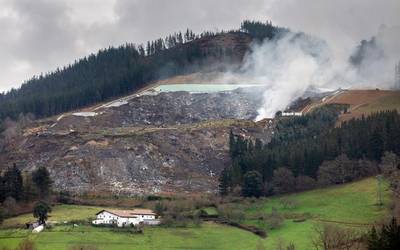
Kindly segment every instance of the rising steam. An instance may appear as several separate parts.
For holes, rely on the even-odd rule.
[[[399,46],[400,42],[400,27],[388,28],[383,26],[373,40],[374,46],[363,48],[358,47],[357,52],[360,57],[356,65],[349,60],[351,54],[341,58],[334,52],[338,50],[331,41],[330,46],[324,41],[302,34],[287,33],[274,40],[270,40],[260,44],[253,44],[250,53],[245,57],[243,66],[239,72],[226,74],[224,79],[233,82],[261,83],[264,87],[263,102],[258,111],[257,120],[274,117],[275,113],[286,108],[290,102],[303,95],[308,88],[327,88],[331,89],[344,88],[389,88],[393,86],[394,65],[400,58]],[[371,50],[379,50],[379,54]]]

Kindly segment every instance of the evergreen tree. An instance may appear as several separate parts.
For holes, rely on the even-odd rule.
[[[2,224],[5,216],[4,215],[3,209],[0,207],[0,226]]]
[[[4,193],[2,197],[1,197],[3,200],[8,197],[12,197],[16,200],[20,200],[22,198],[23,190],[23,183],[22,176],[20,171],[14,163],[13,167],[8,169],[5,173],[2,179],[3,181],[3,188],[2,188]]]
[[[159,38],[153,41],[148,41],[145,46],[141,45],[127,44],[117,47],[112,47],[100,50],[96,53],[75,61],[74,64],[59,68],[52,72],[33,77],[17,89],[13,89],[5,93],[0,93],[0,124],[8,117],[16,120],[19,114],[31,113],[40,118],[46,117],[76,109],[130,93],[142,87],[149,82],[167,77],[194,72],[198,67],[209,66],[210,62],[225,64],[235,58],[235,54],[229,54],[224,46],[218,43],[210,43],[205,49],[201,42],[184,44],[182,33],[178,32],[170,35],[163,39]],[[189,28],[185,35],[186,42],[194,40],[196,36]],[[202,37],[213,38],[223,33],[203,32]],[[236,35],[243,36],[239,31],[231,31]]]
[[[389,224],[385,225],[383,225],[381,231],[377,232],[375,228],[373,227],[368,235],[367,240],[368,249],[373,250],[389,250],[400,249],[400,225],[397,224],[397,220],[393,217]]]
[[[190,32],[189,29],[187,29],[184,36],[185,42],[189,42],[191,38],[190,36]]]
[[[318,183],[329,185],[348,182],[361,178],[374,175],[378,172],[377,163],[382,159],[381,166],[385,176],[389,176],[392,188],[396,189],[400,184],[396,181],[391,181],[398,179],[397,163],[387,164],[389,159],[397,159],[396,155],[387,153],[382,157],[384,150],[396,152],[399,142],[392,140],[392,135],[400,134],[400,114],[396,111],[387,111],[376,113],[360,119],[353,119],[342,123],[340,127],[335,126],[337,118],[346,105],[325,105],[302,117],[279,118],[276,125],[276,132],[269,143],[263,146],[260,140],[253,141],[236,135],[231,131],[229,135],[229,151],[232,163],[229,169],[232,177],[232,186],[243,186],[244,175],[250,171],[255,170],[262,174],[263,182],[273,182],[273,171],[282,166],[286,166],[294,175],[286,179],[294,180],[293,177],[302,176],[301,180],[309,186],[315,186],[311,182],[318,177]]]
[[[138,49],[140,56],[144,57],[146,54],[145,50],[143,46],[144,45],[140,45],[139,44]]]
[[[224,168],[219,178],[219,193],[223,196],[227,195],[230,191],[231,184],[231,177],[228,169]]]
[[[35,199],[38,195],[38,190],[34,183],[33,184],[32,176],[31,174],[26,172],[26,173],[23,174],[23,199],[26,201],[30,201]]]
[[[3,178],[4,177],[0,175],[0,202],[4,201],[6,197],[5,198],[6,191],[5,186],[5,182]]]
[[[36,204],[33,211],[33,216],[38,219],[39,224],[45,224],[48,217],[48,213],[52,212],[51,211],[51,207],[46,203],[42,201],[41,201],[37,203]]]
[[[262,177],[260,173],[256,171],[248,171],[244,176],[242,191],[243,196],[248,197],[257,197],[257,198],[261,196],[263,192],[263,184]]]
[[[232,130],[230,130],[229,137],[229,151],[231,159],[235,159],[237,155],[237,151],[235,137]]]
[[[45,197],[50,193],[51,189],[51,185],[52,183],[49,172],[48,172],[47,168],[43,167],[39,167],[37,170],[32,173],[32,179],[35,184],[39,190],[40,195],[41,197]]]
[[[384,145],[382,136],[381,132],[377,129],[375,129],[372,134],[369,145],[370,145],[370,149],[371,155],[375,161],[380,161],[384,151]]]
[[[152,54],[151,48],[151,44],[150,41],[148,41],[146,47],[146,53],[148,56]]]
[[[183,42],[183,37],[181,32],[180,31],[177,35],[177,43],[179,44],[183,44],[184,40]]]

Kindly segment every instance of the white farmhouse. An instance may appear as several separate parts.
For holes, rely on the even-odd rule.
[[[115,224],[119,227],[122,227],[132,225],[145,224],[152,225],[156,225],[160,223],[160,221],[156,219],[156,213],[149,209],[136,209],[132,210],[102,210],[96,214],[97,218],[91,222],[95,225],[110,225]]]
[[[285,116],[302,116],[303,115],[302,112],[282,112],[282,114],[280,115]]]

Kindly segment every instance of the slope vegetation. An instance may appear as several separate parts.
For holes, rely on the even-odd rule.
[[[16,119],[20,113],[32,113],[37,117],[46,117],[56,114],[80,108],[133,92],[157,80],[181,74],[186,74],[195,72],[202,68],[212,67],[217,70],[223,70],[225,65],[230,65],[240,63],[252,40],[251,36],[246,33],[237,31],[229,33],[221,33],[217,34],[211,33],[185,40],[180,39],[167,47],[167,42],[162,39],[151,43],[146,54],[143,48],[130,43],[116,48],[112,47],[78,60],[73,64],[45,75],[34,77],[25,83],[18,89],[14,89],[6,93],[0,93],[0,121],[8,117]]]
[[[245,223],[259,226],[267,230],[268,238],[262,239],[251,233],[235,228],[207,223],[202,223],[199,227],[175,228],[157,227],[144,229],[144,234],[132,234],[105,228],[98,228],[82,225],[75,227],[71,224],[56,224],[53,228],[36,235],[32,235],[26,230],[9,228],[33,218],[29,214],[9,219],[4,222],[9,229],[0,229],[0,246],[14,246],[24,239],[29,238],[35,242],[39,250],[48,249],[63,249],[78,245],[90,244],[96,246],[100,249],[170,249],[255,249],[257,245],[263,245],[269,249],[275,249],[280,241],[286,244],[295,243],[296,249],[307,250],[312,248],[312,241],[315,235],[315,227],[325,223],[363,230],[368,229],[370,224],[381,221],[388,212],[390,205],[390,194],[386,185],[382,187],[384,206],[376,206],[377,185],[374,177],[353,183],[300,193],[257,200],[252,202],[245,201],[237,201],[232,205],[242,208],[245,213]],[[62,205],[55,207],[50,220],[59,222],[77,220],[83,220],[93,217],[98,208],[94,207],[67,205]],[[281,227],[270,230],[267,224],[262,220],[258,219],[259,213],[270,213],[274,207],[284,216],[284,222]],[[297,205],[291,208],[283,207],[282,199],[291,199],[296,201]],[[294,222],[296,218],[307,218],[298,222]]]

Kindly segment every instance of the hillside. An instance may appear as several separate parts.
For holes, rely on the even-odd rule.
[[[0,231],[0,246],[14,247],[25,238],[29,238],[34,241],[39,250],[52,249],[64,249],[79,245],[89,245],[96,246],[100,249],[163,249],[167,248],[188,249],[204,248],[209,249],[254,249],[260,245],[264,246],[268,249],[275,249],[281,241],[286,245],[292,242],[298,250],[307,250],[312,248],[312,242],[315,237],[315,227],[322,222],[331,225],[337,225],[362,231],[368,229],[369,224],[381,221],[389,210],[390,202],[390,192],[384,187],[384,207],[376,206],[376,182],[372,177],[354,183],[277,197],[273,197],[249,202],[245,200],[230,204],[245,212],[244,223],[258,226],[267,230],[267,238],[263,239],[249,232],[237,228],[205,222],[198,226],[190,226],[182,228],[160,227],[146,227],[143,234],[132,234],[128,232],[119,232],[109,228],[92,227],[84,224],[86,220],[93,217],[95,213],[104,208],[92,206],[62,205],[55,206],[49,220],[57,225],[38,235],[29,234],[27,230],[16,228],[20,225],[34,218],[29,214],[7,219]],[[274,206],[284,217],[284,223],[278,228],[270,230],[264,219],[257,218],[264,213],[270,213]],[[284,208],[281,201],[286,199],[295,200],[297,205],[291,208]],[[80,223],[79,227],[74,227],[70,222]],[[296,218],[306,218],[296,222]],[[61,222],[68,222],[64,226]]]
[[[400,91],[380,90],[353,90],[339,90],[332,93],[322,98],[315,100],[303,108],[302,112],[307,113],[322,105],[331,104],[340,104],[349,105],[346,112],[340,115],[339,121],[347,121],[353,118],[360,118],[364,115],[365,116],[381,111],[394,110],[400,111]]]
[[[0,0],[0,250],[312,250],[400,250],[400,0],[378,1],[259,1],[109,0],[105,1],[85,0]]]
[[[100,50],[97,54],[93,54],[78,60],[73,64],[59,68],[54,71],[34,77],[23,84],[20,88],[11,90],[6,93],[0,93],[0,122],[9,117],[15,120],[21,113],[26,114],[31,113],[37,117],[41,118],[77,109],[131,93],[153,82],[178,75],[187,74],[202,71],[224,71],[239,65],[253,40],[271,39],[281,33],[290,31],[274,26],[270,23],[244,21],[239,29],[229,31],[213,32],[204,32],[200,34],[195,34],[188,29],[184,35],[180,32],[168,35],[165,39],[161,38],[147,43],[148,45],[128,43],[124,45]]]
[[[130,44],[115,48],[111,48],[99,51],[96,55],[91,55],[80,60],[74,64],[43,76],[35,77],[24,84],[20,89],[11,91],[5,94],[0,94],[0,120],[9,117],[15,118],[21,113],[32,113],[37,117],[44,117],[75,109],[129,93],[138,89],[153,81],[180,74],[190,73],[201,68],[205,69],[213,65],[215,69],[223,70],[223,66],[239,63],[243,57],[252,39],[247,33],[234,32],[234,33],[218,34],[200,38],[195,40],[177,44],[170,48],[159,49],[151,54],[143,55],[135,45]]]
[[[36,121],[24,128],[20,135],[11,140],[0,154],[0,160],[5,163],[3,169],[15,162],[24,171],[31,172],[39,166],[47,166],[54,181],[54,189],[80,193],[97,191],[138,194],[182,192],[217,192],[218,178],[222,170],[231,164],[228,141],[230,131],[247,139],[258,139],[267,144],[273,136],[275,123],[253,122],[262,99],[262,91],[256,86],[220,92],[213,92],[216,87],[225,85],[213,84],[212,92],[203,93],[179,91],[166,92],[169,83],[177,83],[188,90],[191,85],[184,82],[208,82],[216,73],[196,74],[173,77],[146,87],[131,95],[102,104]],[[384,110],[396,107],[398,92],[370,90],[348,90],[334,93],[328,93],[317,98],[308,107],[310,112],[320,106],[334,103],[350,105],[346,113],[340,114],[340,121],[372,112],[363,111],[366,107]],[[305,153],[308,157],[316,157],[304,171],[310,175],[315,175],[322,158]],[[297,157],[300,149],[297,144],[289,159]],[[322,148],[312,142],[316,149],[312,152],[317,155]],[[265,165],[279,167],[280,161],[272,162]],[[201,89],[206,90],[210,85],[204,84]],[[386,103],[392,97],[393,102]],[[329,115],[326,109],[324,116]],[[284,145],[284,148],[293,147]],[[285,164],[291,166],[292,162]]]
[[[228,137],[230,131],[267,142],[271,135],[271,130],[262,123],[256,123],[251,120],[257,115],[256,110],[261,97],[257,88],[247,88],[224,92],[202,93],[176,92],[156,92],[147,89],[109,103],[86,108],[78,112],[72,112],[37,121],[27,127],[5,147],[0,156],[2,162],[15,163],[24,171],[31,171],[40,166],[46,166],[52,176],[55,190],[66,190],[77,193],[100,191],[116,193],[139,194],[181,192],[216,192],[218,177],[223,167],[230,162],[228,151]]]
[[[348,90],[340,93],[327,101],[326,103],[331,103],[346,104],[350,105],[346,113],[340,116],[340,121],[346,121],[352,118],[361,118],[362,115],[368,116],[369,114],[387,110],[395,110],[400,111],[400,91],[374,90]]]

